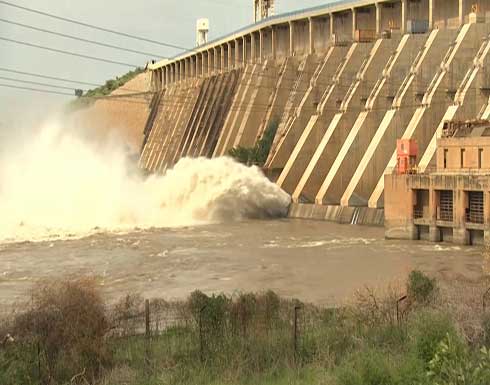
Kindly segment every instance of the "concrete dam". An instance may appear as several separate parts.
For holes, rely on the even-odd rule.
[[[445,121],[490,117],[490,79],[487,70],[490,58],[490,0],[402,0],[372,1],[345,1],[268,18],[168,60],[150,64],[151,88],[155,92],[144,132],[144,140],[139,166],[151,173],[163,173],[183,157],[217,157],[227,155],[230,149],[238,147],[253,147],[273,122],[278,126],[264,170],[277,184],[293,197],[290,216],[333,220],[345,223],[383,223],[384,175],[392,172],[396,165],[396,139],[417,139],[419,150],[418,167],[423,170],[433,167],[437,141]]]

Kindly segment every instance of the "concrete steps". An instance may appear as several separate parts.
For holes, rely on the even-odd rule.
[[[293,200],[314,202],[321,187],[331,167],[340,148],[348,133],[344,126],[352,126],[361,108],[361,95],[364,88],[351,84],[362,82],[368,71],[372,70],[371,64],[379,51],[382,42],[359,44],[355,43],[350,47],[344,60],[340,65],[334,78],[334,84],[326,89],[318,109],[323,114],[316,124],[327,125],[322,138],[310,158],[308,164],[293,191]],[[344,108],[352,108],[347,114],[343,111],[335,112],[334,108],[326,108],[328,101],[333,102],[340,107],[345,100]]]
[[[335,71],[345,54],[346,50],[344,47],[331,47],[323,59],[319,63],[312,79],[309,87],[301,103],[296,112],[297,116],[295,123],[298,127],[293,129],[298,130],[304,127],[302,132],[277,181],[277,184],[290,193],[293,192],[299,180],[307,165],[312,153],[318,144],[323,134],[320,127],[317,123],[319,116],[316,112],[319,104],[323,88],[329,85],[332,80]]]
[[[175,164],[180,158],[180,144],[185,138],[189,126],[198,113],[203,98],[203,94],[207,91],[210,83],[209,78],[200,80],[198,91],[194,90],[191,101],[189,100],[185,116],[181,119],[179,124],[173,127],[171,136],[167,144],[167,147],[163,155],[163,159],[162,164],[165,170],[167,169]]]
[[[249,148],[254,146],[259,135],[260,124],[264,119],[267,112],[266,105],[274,89],[274,84],[276,84],[278,79],[276,67],[271,62],[266,60],[262,65],[257,77],[257,82],[251,90],[250,97],[247,102],[241,124],[234,142],[233,148],[240,146]]]
[[[283,168],[301,133],[297,129],[298,125],[295,125],[295,122],[298,118],[296,109],[301,103],[310,85],[318,64],[318,60],[316,55],[306,55],[300,63],[298,70],[297,76],[289,93],[289,95],[270,151],[269,158],[266,163],[266,167],[271,169],[278,168]]]
[[[224,126],[213,155],[215,157],[222,156],[228,151],[230,140],[232,144],[236,134],[237,128],[237,121],[240,109],[242,109],[245,102],[246,95],[256,69],[256,65],[252,64],[245,66],[236,92],[230,109],[225,120]]]
[[[280,67],[278,81],[274,87],[268,102],[266,115],[261,123],[256,140],[260,139],[269,125],[273,122],[279,122],[286,104],[292,84],[294,83],[295,78],[294,74],[297,68],[297,64],[294,58],[290,57],[287,57]]]
[[[387,71],[395,63],[393,58],[396,54],[396,50],[399,46],[401,39],[391,39],[383,40],[379,39],[374,45],[369,55],[365,60],[363,65],[341,106],[343,114],[334,136],[334,140],[331,144],[330,149],[333,161],[329,170],[319,190],[315,199],[317,203],[330,204],[339,204],[343,193],[363,153],[375,131],[375,127],[367,124],[368,111],[362,111],[371,96],[373,87],[381,87],[378,77],[380,73],[379,68],[383,68]],[[369,102],[374,104],[374,99]]]
[[[193,137],[189,145],[186,155],[188,157],[196,157],[198,154],[204,140],[208,133],[216,114],[216,105],[221,99],[230,77],[229,72],[216,77],[216,83],[213,91],[206,103],[203,116],[197,127]]]
[[[435,30],[428,35],[411,36],[398,60],[401,65],[393,67],[394,75],[388,84],[392,87],[388,94],[394,94],[392,105],[381,107],[378,103],[382,100],[378,97],[375,110],[371,111],[368,119],[368,124],[377,130],[367,137],[366,146],[346,187],[339,202],[345,206],[362,206],[367,205],[370,197],[377,186],[387,168],[391,156],[396,147],[396,140],[407,134],[407,126],[413,125],[420,115],[416,114],[417,108],[417,87],[426,80],[419,80],[419,75],[425,79],[431,71],[434,77],[437,67],[432,63],[440,63],[446,52],[445,50],[455,33]]]
[[[211,157],[214,151],[219,135],[222,131],[225,117],[231,106],[232,100],[235,93],[240,75],[240,70],[235,70],[230,73],[228,81],[220,98],[215,104],[215,115],[207,136],[204,140],[198,155],[200,156]]]
[[[444,56],[422,99],[423,104],[416,111],[405,131],[402,138],[415,138],[419,144],[420,154],[424,154],[427,150],[435,149],[435,136],[442,128],[443,120],[457,118],[458,107],[453,107],[454,99],[447,94],[448,86],[453,83],[466,83],[466,71],[461,71],[461,64],[470,62],[467,57],[475,57],[480,50],[480,37],[485,36],[485,26],[473,24],[464,26],[457,31],[457,35]],[[384,172],[380,177],[368,201],[370,207],[383,207],[384,173],[392,172],[396,164],[396,154],[394,150]],[[428,155],[422,155],[419,164],[424,170],[433,158]],[[477,46],[474,41],[478,41]]]

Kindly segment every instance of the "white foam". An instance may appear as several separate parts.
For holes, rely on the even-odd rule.
[[[90,144],[59,123],[52,123],[44,126],[30,139],[14,146],[5,154],[0,155],[0,241],[44,240],[50,238],[82,237],[97,232],[125,232],[136,228],[145,229],[153,227],[176,227],[239,220],[249,218],[277,217],[286,215],[290,197],[263,175],[260,169],[239,164],[229,158],[204,159],[183,159],[164,175],[145,178],[130,168],[123,146],[112,144],[103,146]]]

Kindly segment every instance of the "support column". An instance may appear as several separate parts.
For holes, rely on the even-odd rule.
[[[242,39],[243,43],[242,64],[244,66],[245,66],[247,62],[247,41],[245,35]]]
[[[434,0],[429,0],[429,28],[431,31],[434,27]]]
[[[211,75],[213,72],[213,62],[212,57],[211,50],[208,50],[208,75]]]
[[[453,242],[458,244],[467,245],[470,243],[469,231],[466,228],[466,208],[468,205],[467,199],[468,199],[467,193],[463,190],[458,189],[453,192],[453,207],[454,223],[455,227],[453,229]]]
[[[290,21],[289,23],[290,39],[290,43],[289,52],[290,56],[293,56],[294,54],[294,26],[293,22]]]
[[[376,2],[375,4],[376,14],[376,35],[379,37],[381,34],[381,21],[382,23],[381,8],[382,8],[380,3]]]
[[[352,16],[352,40],[356,39],[355,38],[355,34],[357,26],[357,12],[356,8],[351,8]]]
[[[239,43],[238,39],[235,39],[235,59],[234,68],[238,68],[240,64],[239,47]]]
[[[228,54],[228,58],[227,69],[230,70],[234,67],[232,64],[233,57],[232,52],[232,47],[230,42],[227,43]]]
[[[460,26],[464,24],[465,20],[464,10],[465,8],[465,0],[460,0],[458,1],[459,9],[459,24]]]
[[[255,38],[254,33],[252,33],[250,34],[251,38],[251,58],[250,58],[252,63],[255,63],[256,57],[255,52],[256,54],[255,45]]]
[[[215,46],[213,49],[213,64],[212,73],[214,74],[218,73],[219,68],[220,60],[218,57],[218,54],[217,49]]]
[[[402,35],[406,33],[407,21],[408,10],[407,5],[407,0],[402,0],[401,3],[401,33]]]
[[[331,13],[329,14],[330,20],[330,26],[329,24],[330,32],[330,39],[332,39],[332,35],[333,37],[335,31],[334,30],[334,17],[333,13]]]
[[[220,55],[221,59],[220,68],[220,73],[223,73],[225,68],[225,54],[224,45],[220,46]]]
[[[161,83],[161,88],[159,89],[164,89],[166,85],[166,80],[164,74],[164,67],[163,67],[158,71],[160,71]]]
[[[314,21],[312,17],[308,18],[309,24],[309,49],[308,51],[310,55],[314,53]]]
[[[275,60],[276,58],[276,32],[274,26],[271,26],[271,51],[272,59]]]
[[[178,80],[179,82],[183,80],[183,65],[182,61],[179,61],[178,70]]]
[[[430,220],[429,231],[429,240],[432,242],[441,242],[441,234],[439,229],[436,224],[437,220],[438,196],[438,192],[431,188],[429,191],[429,216]]]
[[[261,28],[259,31],[259,63],[262,63],[263,59],[263,31]]]
[[[205,56],[204,52],[201,52],[201,77],[205,77],[206,73],[205,72]]]

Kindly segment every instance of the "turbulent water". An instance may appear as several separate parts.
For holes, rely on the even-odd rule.
[[[268,181],[258,168],[242,166],[229,158],[207,159],[203,158],[193,159],[184,158],[163,176],[142,177],[130,164],[123,146],[116,141],[103,145],[96,145],[58,123],[50,123],[41,127],[37,134],[13,146],[1,156],[0,163],[0,242],[13,242],[84,236],[96,232],[115,232],[156,227],[173,227],[233,221],[242,219],[285,216],[291,198],[274,184]]]

